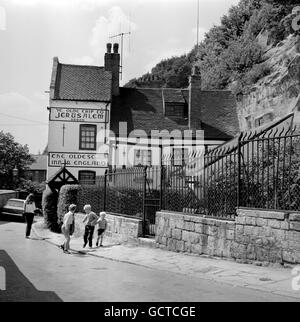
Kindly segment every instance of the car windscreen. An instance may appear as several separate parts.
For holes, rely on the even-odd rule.
[[[24,201],[14,200],[9,200],[6,205],[7,208],[7,206],[10,207],[16,207],[23,208],[24,206]]]

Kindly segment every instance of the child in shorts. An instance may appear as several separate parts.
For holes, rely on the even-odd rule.
[[[100,212],[100,217],[97,221],[98,227],[98,236],[96,244],[97,248],[99,245],[99,240],[100,242],[100,247],[103,247],[103,235],[107,228],[107,220],[105,219],[106,213],[104,212]]]

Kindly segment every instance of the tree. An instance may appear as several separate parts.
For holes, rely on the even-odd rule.
[[[29,153],[28,145],[22,145],[16,142],[13,136],[9,133],[5,133],[2,131],[0,131],[0,188],[12,189],[16,188],[18,184],[24,176],[24,172],[28,167],[34,160]],[[13,171],[14,167],[18,169],[18,176],[14,181],[13,176]]]

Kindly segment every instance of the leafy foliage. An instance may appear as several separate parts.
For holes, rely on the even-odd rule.
[[[29,153],[28,145],[22,145],[16,142],[13,136],[9,133],[5,133],[2,131],[0,131],[0,188],[15,189],[21,181],[24,176],[24,172],[28,167],[34,160]],[[15,167],[19,170],[18,178],[13,181],[13,170]]]
[[[58,199],[57,208],[57,212],[58,222],[60,222],[61,223],[64,216],[68,211],[68,207],[72,204],[76,204],[77,206],[78,194],[79,186],[77,185],[64,185],[60,190]]]
[[[186,55],[165,59],[155,66],[151,72],[138,79],[130,81],[127,85],[129,87],[161,87],[182,88],[188,86],[188,79],[193,65],[199,65],[202,76],[202,84],[204,89],[224,89],[234,82],[237,83],[236,90],[236,94],[243,91],[250,85],[256,82],[262,77],[267,76],[271,69],[263,63],[263,49],[258,42],[257,37],[262,31],[267,31],[269,36],[269,43],[275,45],[290,34],[294,32],[291,26],[292,17],[291,13],[294,6],[300,2],[296,0],[240,0],[238,5],[231,7],[228,13],[221,18],[221,24],[218,26],[213,26],[205,36],[205,39],[200,43],[199,48],[195,47]]]

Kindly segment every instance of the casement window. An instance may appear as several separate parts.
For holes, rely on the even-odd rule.
[[[151,166],[152,164],[152,151],[150,150],[141,150],[139,149],[134,151],[134,166]]]
[[[96,182],[96,172],[92,171],[79,171],[79,183],[85,185],[94,185]]]
[[[96,134],[97,128],[97,126],[95,125],[80,125],[80,129],[79,148],[81,150],[96,150],[96,140],[97,132]]]
[[[187,148],[173,148],[172,155],[172,162],[173,166],[180,166],[185,165],[188,159],[189,151]]]
[[[186,104],[182,103],[172,103],[166,102],[165,105],[165,116],[168,117],[173,117],[182,119],[187,117],[188,112],[187,109]]]

